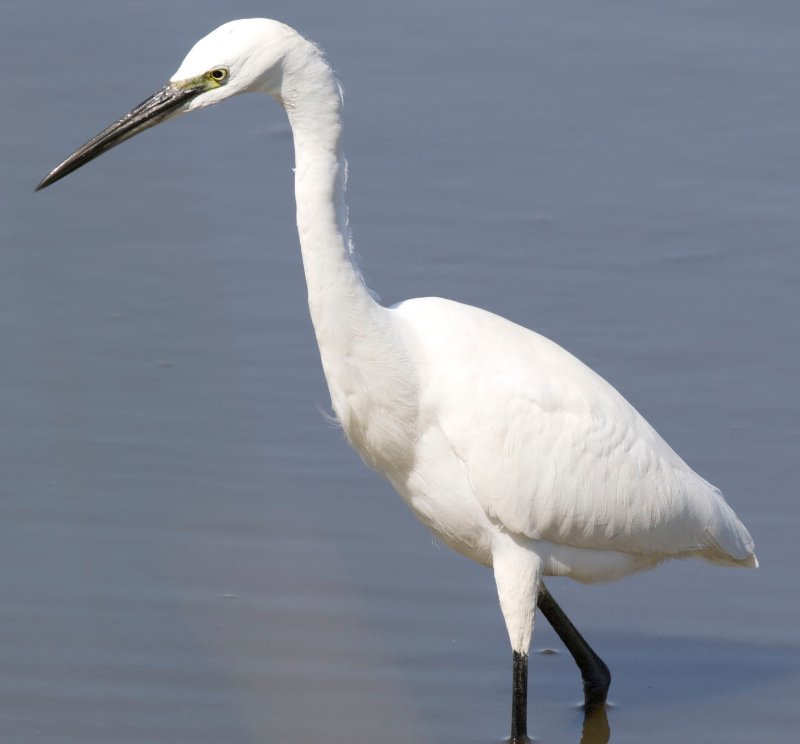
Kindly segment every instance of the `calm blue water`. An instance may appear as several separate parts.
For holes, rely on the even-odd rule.
[[[384,482],[365,469],[319,412],[328,402],[307,311],[293,216],[291,140],[282,113],[271,101],[246,97],[146,133],[44,193],[32,195],[38,180],[83,141],[163,84],[195,40],[226,19],[269,14],[293,25],[324,46],[345,86],[351,213],[368,280],[387,303],[431,293],[478,304],[539,330],[573,351],[617,386],[692,465],[723,490],[755,537],[762,566],[758,572],[728,571],[697,563],[675,564],[606,588],[552,582],[552,591],[612,668],[611,741],[632,743],[787,742],[797,739],[800,664],[797,550],[800,430],[798,301],[800,5],[790,2],[423,3],[209,2],[66,3],[7,2],[0,34],[4,68],[0,185],[0,468],[0,740],[28,744],[344,742],[498,742],[508,733],[510,656],[490,574],[434,543]],[[581,741],[580,681],[566,653],[533,657],[529,727],[540,742]],[[542,620],[533,639],[537,649],[561,646]],[[607,741],[602,722],[593,722],[582,744]]]

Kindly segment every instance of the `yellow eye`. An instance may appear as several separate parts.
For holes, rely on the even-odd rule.
[[[229,74],[228,68],[217,68],[212,70],[207,73],[207,78],[217,83],[220,83],[226,80]]]

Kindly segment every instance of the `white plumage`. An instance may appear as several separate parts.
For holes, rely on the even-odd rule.
[[[351,444],[364,460],[390,481],[416,516],[450,547],[494,570],[500,602],[515,655],[513,741],[526,741],[523,684],[517,675],[527,657],[542,576],[563,575],[584,582],[613,580],[671,558],[698,556],[723,565],[757,566],[752,539],[717,489],[691,470],[623,397],[595,373],[555,343],[489,312],[438,298],[413,299],[388,309],[380,306],[368,292],[353,261],[344,194],[347,170],[342,148],[341,97],[339,86],[319,50],[285,25],[261,18],[227,23],[196,44],[166,87],[78,150],[39,185],[41,189],[130,136],[162,120],[246,92],[269,93],[286,108],[294,136],[297,221],[309,296],[309,306],[334,409]],[[587,685],[600,667],[584,668],[581,641],[566,641],[581,667]],[[587,702],[604,702],[609,679],[602,679],[592,697],[587,690]],[[566,640],[572,624],[555,626]]]
[[[565,574],[582,581],[612,579],[667,558],[699,554],[718,563],[754,565],[753,542],[717,489],[692,471],[624,398],[599,376],[562,348],[538,334],[485,311],[444,300],[431,298],[404,302],[392,311],[401,317],[413,366],[424,370],[422,403],[429,425],[438,428],[467,477],[459,501],[474,499],[493,528],[504,530],[521,540],[546,541],[555,545],[559,558],[545,569],[545,574]],[[604,566],[584,565],[584,549],[620,554]],[[420,451],[418,460],[427,468],[434,467]]]

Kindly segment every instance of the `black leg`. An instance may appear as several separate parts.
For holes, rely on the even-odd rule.
[[[513,657],[512,715],[510,744],[526,744],[530,741],[527,735],[527,688],[528,666],[528,655],[514,651]]]
[[[611,677],[608,667],[593,650],[577,630],[544,585],[540,584],[537,605],[570,652],[581,671],[584,687],[585,707],[590,708],[605,705]]]

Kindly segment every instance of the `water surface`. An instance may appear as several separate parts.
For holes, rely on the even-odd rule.
[[[144,134],[39,196],[34,183],[76,146],[163,84],[196,39],[228,18],[269,14],[292,24],[323,45],[345,85],[352,220],[368,279],[386,303],[431,293],[478,304],[539,330],[573,351],[617,386],[691,464],[724,491],[755,537],[762,566],[758,572],[728,571],[688,561],[602,588],[552,581],[552,591],[609,664],[614,676],[608,722],[613,742],[788,742],[798,731],[797,485],[800,481],[798,175],[800,7],[793,3],[404,3],[240,2],[229,8],[210,2],[9,2],[0,31],[6,74],[1,126],[0,455],[3,476],[0,488],[0,740],[30,744],[341,742],[496,742],[507,733],[511,658],[490,574],[435,543],[385,483],[365,469],[318,412],[329,404],[308,317],[293,218],[290,140],[282,112],[270,101],[247,97]],[[581,740],[580,681],[566,653],[533,657],[529,728],[542,743]],[[561,648],[543,621],[535,632],[534,648]],[[584,744],[607,739],[602,721],[588,724]]]

